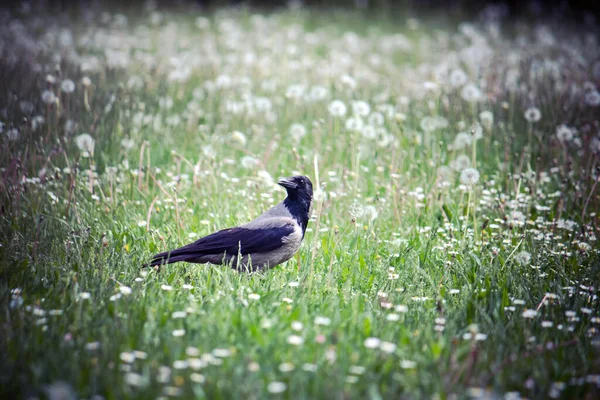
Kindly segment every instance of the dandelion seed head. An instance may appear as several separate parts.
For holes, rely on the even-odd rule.
[[[532,258],[530,253],[526,251],[521,251],[515,255],[515,260],[518,264],[522,266],[527,265],[531,262],[531,258]]]
[[[465,185],[468,186],[472,186],[476,184],[479,180],[480,174],[479,176],[479,172],[475,169],[471,168],[467,168],[462,171],[460,175],[460,182]]]
[[[42,93],[41,97],[43,102],[44,103],[49,105],[55,103],[56,99],[56,97],[54,93],[52,91],[48,90],[44,90]]]
[[[530,107],[525,111],[524,116],[527,121],[531,123],[533,123],[538,122],[541,118],[541,113],[539,109],[534,107]]]
[[[68,79],[66,79],[61,82],[61,91],[65,93],[72,93],[75,89],[75,84],[72,80]]]
[[[329,112],[332,117],[336,117],[337,118],[342,117],[346,115],[347,109],[346,105],[340,100],[334,100],[329,104],[328,109]]]
[[[75,138],[75,142],[80,151],[84,152],[93,153],[95,144],[95,141],[92,136],[86,133],[82,133],[84,134],[79,135]]]

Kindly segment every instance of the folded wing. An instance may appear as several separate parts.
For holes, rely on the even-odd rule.
[[[279,248],[284,244],[284,238],[295,232],[293,224],[286,221],[282,224],[272,223],[263,228],[258,227],[254,228],[238,227],[226,229],[211,234],[183,247],[170,251],[156,254],[149,265],[152,266],[171,263],[181,261],[188,261],[201,260],[203,256],[215,256],[228,257],[238,255],[239,252],[242,255],[270,252]]]

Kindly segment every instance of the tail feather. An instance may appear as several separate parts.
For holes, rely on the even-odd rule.
[[[149,263],[143,264],[143,268],[157,266],[169,264],[181,261],[186,261],[190,259],[195,258],[191,255],[187,254],[173,256],[169,256],[169,253],[163,254],[161,252],[161,255],[157,255],[153,257],[152,261]]]
[[[157,266],[174,263],[180,261],[185,261],[195,257],[183,248],[179,248],[174,250],[160,253],[154,255],[150,263],[143,264],[142,268]]]

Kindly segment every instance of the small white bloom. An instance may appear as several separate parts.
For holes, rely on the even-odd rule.
[[[259,161],[255,158],[251,156],[243,156],[240,162],[243,168],[248,169],[252,169],[256,167],[259,163]]]
[[[235,142],[239,143],[241,146],[245,146],[247,142],[247,139],[245,134],[239,131],[233,131],[231,134],[231,139]]]
[[[370,113],[370,107],[368,103],[364,101],[354,101],[352,104],[352,108],[353,114],[354,114],[360,117],[365,117],[369,115]]]
[[[120,286],[119,289],[120,293],[127,296],[128,295],[130,295],[132,293],[132,289],[130,287],[126,286]]]
[[[532,258],[530,253],[526,251],[520,251],[515,257],[516,262],[521,266],[530,264],[531,258]]]
[[[306,134],[306,129],[303,124],[295,123],[290,126],[289,131],[290,136],[291,136],[294,141],[299,142]]]
[[[291,324],[292,329],[295,331],[300,331],[302,330],[304,326],[303,325],[300,321],[293,321]]]
[[[267,387],[267,391],[272,394],[277,394],[285,392],[287,388],[287,386],[284,382],[274,381],[269,383]]]
[[[72,80],[68,79],[66,79],[61,82],[61,91],[63,91],[65,93],[72,93],[75,89],[75,84]]]
[[[383,341],[382,343],[381,341],[380,348],[381,350],[386,353],[393,353],[396,349],[397,348],[396,344],[389,342]]]
[[[481,91],[478,87],[471,83],[464,86],[461,91],[461,97],[466,101],[470,103],[474,103],[480,101],[483,97],[483,95]]]
[[[452,70],[449,76],[449,81],[451,86],[456,87],[454,88],[460,87],[467,83],[468,78],[466,74],[463,70],[459,69],[454,69],[456,70]]]
[[[52,104],[56,101],[56,97],[54,93],[52,91],[48,90],[44,90],[42,93],[41,97],[43,102],[46,104]]]
[[[416,368],[417,364],[416,362],[409,360],[402,360],[400,363],[400,367],[404,369],[412,369]]]
[[[364,345],[365,347],[371,349],[379,348],[381,342],[379,338],[374,337],[370,337],[366,339],[365,338]]]
[[[347,110],[347,108],[345,104],[340,100],[334,100],[329,104],[328,109],[329,112],[331,116],[336,117],[342,117],[346,114]]]
[[[80,151],[91,153],[93,153],[95,144],[95,141],[92,136],[86,133],[76,136],[75,139],[76,144]]]
[[[490,111],[486,110],[481,112],[480,112],[479,116],[481,123],[483,127],[486,131],[491,131],[493,126],[494,120],[494,114]]]
[[[289,337],[288,335],[287,342],[290,344],[296,346],[302,345],[304,342],[304,338],[298,335],[290,335]]]
[[[462,171],[460,177],[460,182],[465,185],[468,186],[472,186],[476,184],[479,180],[480,175],[479,172],[475,169],[471,168],[467,168]]]
[[[534,107],[530,107],[525,111],[524,116],[527,121],[532,123],[537,122],[541,119],[541,113],[539,109]]]

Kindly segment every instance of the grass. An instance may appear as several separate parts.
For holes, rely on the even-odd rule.
[[[478,18],[444,19],[443,12],[396,21],[349,11],[331,23],[326,10],[280,10],[261,14],[248,9],[134,11],[125,16],[114,9],[62,13],[37,8],[5,10],[0,32],[2,150],[0,272],[0,377],[2,397],[75,398],[331,398],[451,398],[462,397],[593,398],[600,386],[599,344],[598,167],[598,43],[576,28],[550,19],[534,19],[528,26],[501,19],[497,26]],[[248,275],[217,266],[174,264],[159,272],[140,268],[153,254],[189,242],[218,229],[249,221],[285,196],[272,179],[297,173],[309,175],[317,189],[309,230],[297,258],[266,272]],[[333,100],[342,100],[347,111],[342,117],[331,112]],[[471,100],[463,87],[473,84],[481,95]],[[539,120],[526,120],[533,107],[541,113]]]

